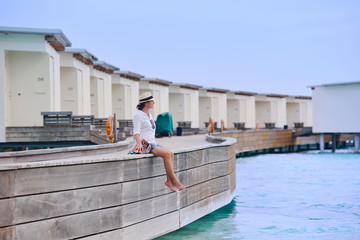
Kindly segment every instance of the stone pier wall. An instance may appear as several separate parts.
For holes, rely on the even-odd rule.
[[[114,151],[106,150],[106,146],[79,147],[74,150],[62,149],[37,150],[22,154],[17,152],[0,155],[0,239],[34,239],[38,240],[61,239],[150,239],[180,228],[231,202],[235,194],[236,181],[235,162],[235,139],[227,138],[223,143],[209,143],[205,146],[175,150],[175,171],[181,182],[187,186],[185,190],[174,192],[169,191],[164,185],[166,178],[162,159],[151,155],[126,155],[129,146],[124,146],[122,151],[119,146],[113,146]],[[100,147],[100,152],[96,155],[96,147]],[[88,153],[83,149],[91,149]]]

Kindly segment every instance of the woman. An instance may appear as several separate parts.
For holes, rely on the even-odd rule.
[[[133,134],[137,144],[133,150],[136,153],[141,152],[142,147],[142,139],[145,139],[149,143],[151,150],[150,152],[157,156],[164,158],[164,164],[166,172],[167,178],[165,185],[175,192],[177,187],[180,191],[186,187],[180,183],[180,182],[175,175],[174,170],[174,154],[169,150],[156,144],[155,137],[155,130],[156,126],[151,114],[149,110],[154,107],[154,100],[152,95],[150,92],[146,92],[139,96],[139,103],[137,106],[138,112],[134,115],[133,119],[133,123],[134,129]]]

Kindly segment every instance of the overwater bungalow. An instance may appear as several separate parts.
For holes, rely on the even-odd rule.
[[[91,114],[98,118],[104,118],[112,115],[112,73],[120,69],[103,61],[96,61],[93,66],[90,70],[90,96],[91,110]]]
[[[233,127],[237,129],[254,128],[256,123],[255,114],[255,97],[256,93],[239,91],[231,91],[227,93],[227,125],[229,128]]]
[[[221,122],[227,123],[227,94],[228,90],[222,89],[213,88],[207,89],[208,88],[203,88],[199,90],[199,123],[200,127],[206,127],[208,122],[210,118],[216,123],[217,128],[221,128]]]
[[[153,110],[153,117],[156,119],[158,115],[165,112],[169,112],[169,87],[172,82],[170,81],[165,80],[156,78],[142,78],[140,82],[139,88],[139,94],[141,94],[145,92],[150,92],[153,94],[155,102],[155,106]]]
[[[112,75],[112,101],[113,113],[115,113],[118,119],[128,119],[126,120],[132,119],[136,112],[137,111],[136,106],[138,104],[139,92],[139,83],[141,78],[145,78],[140,74],[128,71],[115,71]]]
[[[13,27],[0,27],[0,92],[2,100],[0,104],[0,141],[5,141],[5,128],[8,126],[37,126],[42,124],[42,117],[39,112],[46,111],[58,111],[61,109],[60,76],[60,56],[58,51],[64,51],[65,47],[71,46],[71,43],[63,33],[58,29],[21,28]]]
[[[355,135],[355,151],[360,152],[360,113],[357,109],[360,101],[360,81],[355,82],[351,82],[327,84],[311,86],[312,92],[313,132],[321,135],[320,140],[321,150],[324,151],[324,134],[329,133],[333,135],[332,142],[333,140],[333,151],[335,151],[336,145],[336,136],[345,133],[350,133]]]
[[[273,94],[256,94],[255,97],[256,121],[258,121],[260,128],[283,128],[286,123],[286,99],[287,95]]]
[[[99,59],[85,49],[66,48],[63,52],[60,52],[60,61],[61,93],[61,111],[71,111],[75,115],[91,115],[90,98],[90,70],[95,62]]]
[[[291,128],[295,128],[305,126],[312,126],[312,104],[311,97],[305,96],[290,96],[286,97],[286,125]]]
[[[195,128],[199,128],[199,89],[202,88],[201,86],[189,84],[185,83],[186,84],[179,83],[170,84],[169,93],[169,106],[171,110],[173,118],[173,126],[176,127],[178,122],[188,122],[190,127]]]

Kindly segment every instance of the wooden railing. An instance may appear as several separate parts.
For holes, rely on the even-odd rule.
[[[75,115],[73,116],[72,117],[72,125],[78,126],[89,125],[94,125],[94,115]]]
[[[71,126],[72,124],[72,112],[70,111],[66,111],[61,112],[41,112],[41,114],[43,117],[43,125],[46,126]]]

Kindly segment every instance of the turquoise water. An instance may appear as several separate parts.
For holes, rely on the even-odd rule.
[[[176,240],[184,239],[188,240],[205,239],[209,240],[216,239],[267,240],[287,240],[291,239],[302,240],[316,239],[323,240],[360,240],[360,154],[346,153],[310,153],[270,154],[237,159],[237,193],[235,199],[228,205],[178,230],[156,239],[163,240],[167,239]]]

